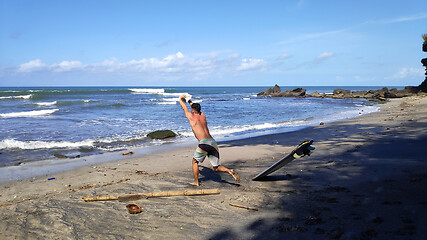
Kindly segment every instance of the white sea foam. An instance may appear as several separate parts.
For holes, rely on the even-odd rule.
[[[290,126],[297,126],[301,125],[304,121],[288,121],[290,122],[272,123],[266,123],[250,125],[237,126],[228,128],[213,128],[213,129],[212,133],[216,135],[224,135],[241,132],[258,130],[262,130],[276,128]]]
[[[12,96],[0,97],[0,99],[30,99],[32,96],[32,94],[28,94],[30,95],[26,95]]]
[[[360,108],[342,112],[334,115],[329,115],[319,118],[309,117],[305,119],[301,120],[297,120],[275,123],[266,123],[249,125],[233,126],[229,126],[225,127],[223,126],[213,127],[209,130],[211,134],[220,138],[228,135],[232,135],[237,133],[252,132],[260,132],[284,128],[289,129],[305,127],[317,125],[321,122],[325,122],[325,123],[337,121],[355,117],[361,115],[370,113],[375,112],[379,110],[379,106],[365,106]],[[189,137],[193,136],[193,132],[180,132],[180,136]]]
[[[257,131],[270,129],[284,127],[291,126],[295,126],[296,127],[301,125],[304,124],[304,121],[300,120],[296,121],[292,121],[277,123],[266,123],[250,125],[235,126],[223,127],[222,126],[216,127],[211,128],[210,132],[212,135],[216,135],[221,136],[237,133],[249,131]],[[181,132],[180,134],[183,136],[188,137],[193,136],[193,132]]]
[[[5,92],[9,93],[14,92],[12,93],[20,92],[22,91],[10,90],[4,90],[0,91],[0,92],[7,93]]]
[[[166,96],[174,96],[178,97],[182,95],[183,94],[185,93],[161,93],[161,95]]]
[[[192,95],[188,93],[165,93],[165,90],[163,89],[128,89],[134,94],[154,94],[164,96],[169,98],[163,98],[164,101],[173,102],[179,102],[179,97],[184,94],[186,95],[186,101],[192,99]],[[173,104],[171,103],[157,103],[160,104],[164,104],[162,105],[169,104]],[[171,98],[171,97],[175,97],[176,98]],[[152,101],[152,99],[149,100]]]
[[[186,97],[185,96],[186,101],[190,100],[192,99],[192,95],[188,93],[161,93],[159,94],[164,96],[171,97],[178,97],[178,101],[179,99],[179,97],[184,94]]]
[[[64,148],[70,148],[89,147],[93,146],[94,141],[92,140],[86,140],[78,142],[62,141],[19,141],[12,139],[6,139],[1,141],[0,142],[0,149],[21,149],[25,150],[40,149]]]
[[[188,97],[188,100],[192,98],[192,95],[191,95],[187,93],[161,93],[161,95],[166,96],[174,96],[179,97],[184,94],[186,95],[186,100]]]
[[[176,101],[169,101],[167,102],[159,102],[156,104],[163,105],[172,105],[176,104]]]
[[[52,102],[43,102],[35,103],[36,105],[43,106],[52,106],[58,103],[56,102],[58,101],[54,101]]]
[[[250,100],[250,98],[243,98],[243,100]]]
[[[163,89],[128,89],[131,91],[136,94],[160,94],[164,93],[165,90]]]
[[[163,99],[161,100],[165,102],[161,102],[157,104],[166,105],[171,104],[175,104],[180,101],[179,97],[175,97],[177,98],[161,98]],[[187,102],[192,99],[192,95],[191,95],[187,93],[164,93],[160,95],[167,96],[180,96],[184,94],[186,95],[186,99],[185,97],[186,102]]]
[[[172,102],[178,102],[179,100],[179,98],[162,98],[163,101]]]
[[[0,117],[4,118],[23,117],[35,117],[49,115],[59,110],[60,109],[51,109],[49,110],[39,110],[22,112],[18,112],[6,113],[0,114]]]

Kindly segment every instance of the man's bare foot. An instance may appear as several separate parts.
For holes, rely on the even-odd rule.
[[[197,182],[193,182],[188,184],[195,186],[199,186],[201,185]]]
[[[240,177],[235,170],[231,169],[230,172],[230,173],[232,176],[236,181],[236,182],[240,183]]]

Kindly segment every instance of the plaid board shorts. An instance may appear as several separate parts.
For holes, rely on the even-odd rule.
[[[201,163],[205,160],[206,156],[208,157],[212,165],[212,166],[216,167],[220,165],[219,158],[219,153],[217,144],[215,140],[211,138],[207,139],[200,140],[197,148],[195,152],[193,157],[197,162]]]

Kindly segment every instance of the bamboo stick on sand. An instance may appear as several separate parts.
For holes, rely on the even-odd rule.
[[[129,200],[133,200],[143,198],[160,197],[183,196],[204,195],[219,194],[221,190],[217,189],[202,189],[198,190],[193,190],[177,191],[155,192],[143,193],[129,194],[121,195],[101,196],[85,197],[82,199],[86,202],[93,201],[97,201],[120,200],[124,201]]]
[[[249,210],[258,211],[258,209],[251,207],[244,206],[236,204],[231,203],[228,205],[240,208],[243,208]]]

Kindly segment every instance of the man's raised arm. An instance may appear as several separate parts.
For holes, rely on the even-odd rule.
[[[179,97],[179,101],[180,105],[182,108],[187,118],[189,118],[190,114],[190,113],[185,103],[186,100],[185,99],[186,95],[184,94],[183,94]]]

